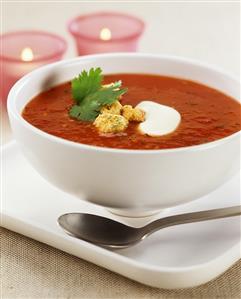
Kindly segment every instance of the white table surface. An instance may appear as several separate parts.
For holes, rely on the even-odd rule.
[[[118,2],[112,1],[107,2],[97,1],[92,2],[88,1],[21,1],[10,1],[2,0],[2,26],[3,32],[20,30],[21,29],[38,29],[54,32],[64,37],[68,43],[68,50],[64,58],[77,56],[76,55],[73,39],[67,31],[67,25],[68,20],[77,15],[97,11],[121,11],[136,15],[142,18],[146,23],[146,30],[140,42],[139,51],[184,56],[210,63],[222,68],[236,76],[239,76],[240,70],[240,14],[239,3],[230,1],[225,2],[221,1],[191,1],[161,2],[141,1],[137,2],[127,1]],[[11,138],[7,117],[4,110],[1,117],[3,128],[2,144],[6,142]]]

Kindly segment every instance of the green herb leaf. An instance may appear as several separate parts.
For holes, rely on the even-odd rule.
[[[94,121],[99,114],[101,109],[104,105],[109,105],[117,101],[120,96],[126,93],[127,89],[120,89],[122,82],[118,81],[114,83],[107,87],[102,87],[101,83],[103,78],[101,74],[101,68],[91,69],[88,74],[85,70],[77,78],[72,81],[72,92],[76,105],[72,106],[69,112],[70,116],[79,120],[88,121]]]
[[[102,71],[101,68],[91,68],[88,74],[84,69],[81,73],[77,78],[73,79],[71,83],[72,91],[72,95],[77,105],[78,104],[84,99],[84,98],[90,94],[95,92],[99,89],[101,88],[101,83],[103,79]]]
[[[69,112],[70,116],[79,120],[88,121],[94,121],[97,116],[98,116],[98,112],[94,109],[90,110],[91,109],[88,109],[84,106],[73,105],[70,110]]]
[[[90,94],[85,98],[82,101],[80,105],[74,105],[70,110],[70,116],[77,119],[85,121],[94,121],[100,112],[102,106],[111,104],[118,100],[119,96],[123,95],[127,90],[128,89],[122,89],[116,90],[117,85],[113,84],[113,85],[107,88],[103,88],[92,94]]]

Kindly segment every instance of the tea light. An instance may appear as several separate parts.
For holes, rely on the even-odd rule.
[[[27,47],[23,49],[21,53],[21,59],[24,61],[32,61],[33,59],[34,58],[32,49],[28,47]]]
[[[13,32],[4,34],[0,36],[1,46],[0,62],[1,64],[1,74],[0,78],[1,84],[1,89],[0,93],[1,101],[5,102],[10,89],[15,82],[27,73],[40,66],[49,63],[60,60],[65,52],[67,47],[65,40],[54,34],[38,31],[20,31],[18,32]]]
[[[137,51],[138,41],[144,30],[145,25],[143,21],[136,17],[120,13],[102,12],[104,13],[96,13],[80,16],[70,21],[68,25],[68,29],[75,39],[77,50],[79,55],[108,52],[130,52]]]
[[[106,41],[111,39],[111,32],[109,28],[102,28],[100,32],[100,39],[102,40],[106,40]]]

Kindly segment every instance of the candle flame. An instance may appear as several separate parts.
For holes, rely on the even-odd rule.
[[[23,49],[21,53],[21,59],[24,61],[32,61],[34,56],[33,57],[33,52],[31,48],[27,47]]]
[[[102,40],[106,40],[104,41],[110,40],[112,35],[110,29],[108,28],[102,28],[100,32],[100,39]]]

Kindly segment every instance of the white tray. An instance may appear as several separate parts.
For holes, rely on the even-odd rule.
[[[66,235],[57,224],[56,219],[63,213],[77,211],[99,214],[139,226],[150,220],[160,217],[160,215],[150,218],[133,220],[120,218],[111,214],[103,208],[76,199],[58,190],[43,179],[29,164],[22,155],[14,141],[3,148],[3,188],[2,213],[2,226],[42,242],[106,268],[144,284],[161,288],[183,288],[195,286],[206,282],[221,274],[240,258],[240,218],[236,217],[167,228],[154,234],[138,245],[130,248],[116,251],[110,251]],[[165,211],[161,216],[211,208],[223,207],[240,204],[240,185],[239,176],[237,176],[214,192],[189,204],[184,205]]]

